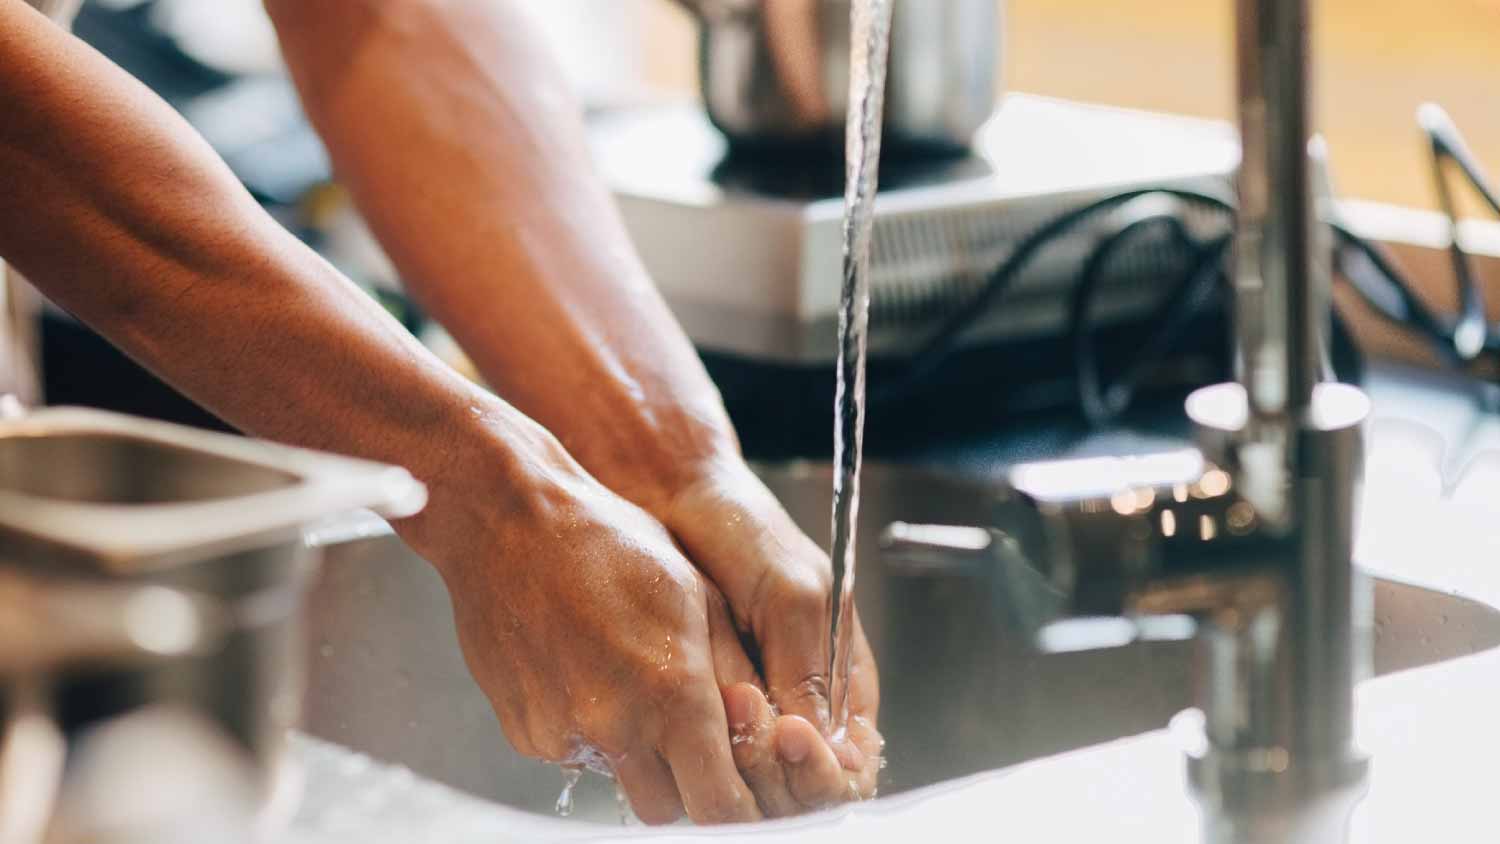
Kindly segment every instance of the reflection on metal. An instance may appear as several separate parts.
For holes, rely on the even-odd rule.
[[[848,102],[850,0],[677,0],[699,19],[700,85],[705,107],[714,124],[737,146],[753,150],[796,148],[818,151],[839,149]],[[997,73],[1001,3],[997,0],[899,0],[895,5],[887,83],[886,136],[890,147],[949,153],[967,148],[977,131],[994,110],[998,98]]]
[[[1205,542],[1213,540],[1217,534],[1217,530],[1216,523],[1211,515],[1203,514],[1199,518],[1199,530],[1200,538]]]
[[[300,607],[316,563],[303,540],[305,526],[363,507],[394,517],[413,515],[425,502],[425,488],[402,469],[92,410],[58,408],[0,416],[0,740],[0,818],[49,813],[55,777],[44,783],[54,760],[29,724],[83,708],[98,720],[161,702],[196,712],[233,740],[241,766],[260,798],[270,801],[282,781],[287,733],[296,721],[301,697]],[[328,528],[319,542],[362,536],[362,530]],[[194,772],[192,760],[175,757],[174,775]],[[0,827],[0,844],[21,840],[23,833]],[[18,764],[37,772],[29,780],[12,774]],[[136,773],[147,772],[160,760],[142,758]],[[166,779],[148,781],[170,791]],[[69,820],[64,805],[56,822]]]

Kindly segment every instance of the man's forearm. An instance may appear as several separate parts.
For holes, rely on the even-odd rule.
[[[587,468],[621,493],[639,500],[674,484],[678,475],[737,448],[717,393],[635,254],[612,202],[588,160],[578,108],[564,80],[514,0],[373,0],[336,4],[267,0],[289,63],[314,122],[330,147],[336,169],[413,291],[453,334],[499,393],[552,430]]]
[[[99,55],[14,0],[0,2],[0,206],[0,253],[63,306],[196,400],[240,428],[279,440],[402,464],[431,480],[456,446],[442,441],[500,406],[437,361],[359,290],[268,218],[199,137],[162,102]]]

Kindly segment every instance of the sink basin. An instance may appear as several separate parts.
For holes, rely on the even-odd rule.
[[[1039,655],[1015,641],[1004,619],[971,579],[946,575],[915,576],[888,567],[874,551],[878,530],[890,521],[1003,524],[1008,505],[983,481],[880,465],[866,468],[857,601],[883,673],[881,725],[888,740],[889,765],[882,781],[883,796],[1163,727],[1172,715],[1190,705],[1192,642],[1156,642],[1086,653]],[[313,733],[485,799],[541,814],[551,814],[563,781],[554,769],[521,757],[509,748],[487,702],[467,674],[453,634],[449,602],[441,582],[428,566],[390,538],[348,545],[329,552],[324,579],[310,605],[312,665],[306,727]],[[1376,580],[1376,673],[1388,673],[1480,652],[1500,644],[1500,614],[1485,604],[1393,581]],[[830,473],[826,465],[791,464],[764,468],[761,473],[804,530],[826,547],[830,506]],[[612,783],[590,775],[577,792],[575,818],[617,824],[619,818]]]

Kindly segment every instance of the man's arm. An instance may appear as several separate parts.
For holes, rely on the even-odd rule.
[[[337,172],[413,292],[458,340],[493,388],[555,433],[600,480],[638,500],[663,495],[708,462],[737,449],[715,387],[645,271],[585,147],[578,103],[521,3],[472,0],[351,0],[336,4],[267,0],[288,62],[311,118],[329,147]]]
[[[407,465],[437,431],[467,424],[468,407],[493,401],[449,371],[353,285],[264,214],[200,137],[147,89],[16,0],[3,0],[0,14],[0,254],[63,306],[225,419],[246,430],[277,439]]]
[[[524,753],[555,761],[609,760],[646,820],[669,821],[685,810],[699,821],[751,820],[760,814],[735,768],[720,685],[754,678],[721,602],[654,519],[601,486],[543,429],[504,402],[468,383],[434,358],[365,295],[268,218],[201,139],[164,103],[123,72],[17,0],[0,0],[0,253],[51,297],[194,399],[244,430],[284,441],[404,465],[430,486],[429,508],[397,529],[442,574],[452,594],[459,637],[470,667],[513,743]]]
[[[827,606],[831,574],[826,555],[802,534],[745,464],[717,391],[639,260],[608,191],[593,170],[575,98],[519,0],[349,0],[340,4],[266,0],[309,114],[329,147],[337,172],[412,290],[451,332],[498,393],[549,428],[596,478],[659,518],[698,566],[723,590],[738,623],[758,644],[771,697],[781,710],[807,719],[789,724],[792,747],[812,747],[786,775],[794,793],[787,798],[781,777],[764,758],[747,762],[769,773],[751,783],[763,801],[813,804],[850,793],[833,755],[873,789],[877,745],[873,694],[852,746],[833,747],[802,730],[810,722],[827,729]],[[873,688],[875,667],[866,657],[857,668]]]

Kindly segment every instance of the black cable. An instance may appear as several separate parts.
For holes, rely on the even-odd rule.
[[[1453,345],[1454,321],[1441,319],[1416,294],[1384,249],[1360,237],[1338,222],[1331,226],[1337,242],[1335,253],[1342,274],[1360,296],[1376,313],[1397,326],[1415,330],[1426,337],[1440,356],[1454,364],[1463,364],[1464,358]],[[1364,260],[1364,265],[1352,260],[1351,255]]]
[[[1092,425],[1108,424],[1127,408],[1142,383],[1182,337],[1192,320],[1208,308],[1214,292],[1225,288],[1223,262],[1233,240],[1229,233],[1199,244],[1178,215],[1158,214],[1129,222],[1100,241],[1088,258],[1071,299],[1067,331],[1071,338],[1080,409]],[[1191,268],[1147,320],[1154,330],[1112,383],[1106,386],[1088,318],[1108,262],[1144,229],[1165,225],[1173,241],[1191,256]],[[903,371],[881,385],[872,385],[871,400],[879,402],[898,400],[911,394],[954,352],[963,336],[1005,294],[1039,253],[1085,221],[1145,196],[1166,196],[1232,216],[1235,207],[1221,195],[1183,188],[1147,187],[1110,195],[1056,217],[1022,240],[1008,258],[994,269],[966,306],[954,312],[923,342]],[[1335,220],[1329,223],[1335,237],[1335,257],[1341,272],[1358,296],[1387,321],[1425,336],[1446,360],[1461,366],[1476,356],[1459,334],[1472,319],[1473,295],[1460,290],[1464,310],[1456,317],[1442,317],[1424,303],[1403,273],[1379,245],[1366,240]],[[1500,355],[1500,330],[1486,325],[1480,352]],[[1331,337],[1343,341],[1352,340],[1348,327],[1335,308]],[[1473,280],[1463,276],[1460,284],[1471,285]]]
[[[1151,373],[1176,346],[1196,318],[1208,308],[1226,286],[1223,264],[1233,238],[1227,234],[1201,246],[1189,238],[1186,246],[1194,257],[1189,271],[1165,297],[1145,322],[1154,329],[1130,358],[1122,373],[1104,390],[1102,368],[1097,358],[1088,319],[1090,300],[1099,287],[1087,275],[1075,293],[1069,330],[1073,338],[1074,360],[1080,407],[1086,419],[1095,427],[1103,427],[1115,421],[1129,406],[1138,390]],[[1098,273],[1103,265],[1102,249],[1093,256],[1100,262],[1093,272]]]
[[[1428,138],[1433,176],[1439,203],[1448,222],[1450,260],[1457,285],[1460,310],[1453,322],[1450,338],[1454,351],[1464,363],[1471,361],[1479,355],[1494,332],[1488,323],[1482,287],[1477,282],[1470,258],[1461,246],[1457,220],[1458,212],[1447,174],[1449,168],[1455,168],[1495,214],[1500,215],[1500,201],[1460,132],[1444,110],[1435,104],[1426,103],[1418,111],[1419,125]]]
[[[873,401],[900,400],[908,395],[931,375],[954,350],[962,336],[1014,282],[1019,275],[1044,248],[1089,218],[1144,196],[1166,196],[1205,206],[1222,212],[1233,213],[1233,206],[1222,196],[1184,188],[1151,187],[1131,190],[1112,195],[1060,215],[1021,241],[1013,253],[992,272],[967,306],[958,310],[945,321],[920,348],[903,371],[892,380],[869,390]]]
[[[1165,228],[1170,239],[1177,248],[1192,253],[1198,246],[1179,216],[1171,214],[1155,214],[1131,221],[1103,240],[1087,258],[1071,297],[1066,334],[1071,338],[1079,403],[1085,417],[1096,426],[1122,410],[1104,396],[1102,368],[1096,358],[1092,334],[1088,325],[1092,304],[1102,284],[1107,266],[1130,245],[1137,235],[1155,228]]]

